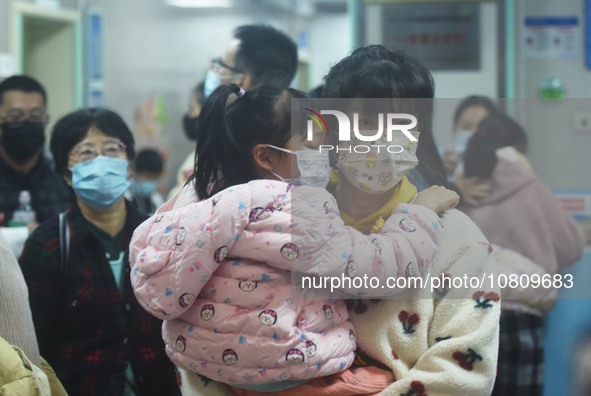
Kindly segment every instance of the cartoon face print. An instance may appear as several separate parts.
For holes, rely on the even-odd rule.
[[[317,349],[316,345],[311,341],[306,341],[306,356],[309,358],[311,358],[315,356]]]
[[[247,280],[243,281],[240,281],[239,283],[239,287],[242,291],[249,292],[254,291],[257,287],[257,281],[251,280]]]
[[[200,315],[203,320],[208,321],[212,319],[215,313],[214,305],[210,304],[206,304],[202,307]]]
[[[400,228],[405,231],[408,232],[412,232],[416,231],[416,225],[410,220],[406,218],[403,218],[399,223]]]
[[[356,277],[358,274],[358,268],[356,263],[352,260],[347,263],[347,275],[352,278]]]
[[[324,315],[325,313],[325,318],[329,320],[332,319],[333,315],[333,311],[331,306],[327,304],[326,303],[323,307]]]
[[[413,262],[409,262],[406,268],[405,273],[407,277],[416,277],[420,276],[420,272],[419,272],[417,264]]]
[[[215,262],[219,263],[224,260],[228,253],[228,247],[226,246],[222,246],[216,250],[214,254],[214,258]]]
[[[263,220],[267,219],[272,213],[273,212],[273,208],[269,207],[268,208],[256,207],[250,212],[249,219],[251,222]]]
[[[284,207],[284,203],[282,202],[277,202],[273,205],[273,209],[276,211],[282,211]]]
[[[194,301],[195,297],[196,296],[190,293],[185,293],[183,294],[182,294],[178,301],[180,306],[183,308],[190,306],[190,304]]]
[[[236,353],[233,349],[228,348],[223,351],[222,358],[223,362],[228,365],[235,365],[238,359],[238,357]]]
[[[326,233],[327,236],[334,236],[336,233],[335,229],[333,225],[334,224],[330,224],[330,225]]]
[[[164,217],[164,215],[162,214],[160,215],[156,218],[155,223],[157,223],[161,222]]]
[[[392,179],[393,175],[391,174],[393,173],[381,172],[379,176],[379,184],[383,186],[385,186],[389,184]]]
[[[186,348],[186,339],[184,336],[180,335],[179,335],[176,340],[176,345],[177,349],[181,352],[184,352]]]
[[[182,244],[185,239],[186,235],[186,231],[184,227],[181,227],[176,237],[176,245],[179,246]]]
[[[291,261],[295,261],[299,256],[299,249],[296,244],[290,243],[286,243],[281,249],[281,253],[283,257],[287,260]]]
[[[354,330],[349,330],[349,338],[352,344],[355,345],[356,345],[356,337],[354,332],[352,331]]]
[[[249,215],[249,221],[252,222],[258,220],[258,216],[263,212],[264,208],[260,207],[255,207],[257,208],[252,209]]]
[[[304,354],[301,350],[294,348],[288,351],[286,355],[286,361],[290,363],[303,363],[305,358],[304,359]]]
[[[378,238],[374,238],[372,241],[372,244],[377,248],[379,253],[383,252],[382,251],[383,245],[379,239]]]
[[[262,325],[271,326],[275,324],[277,320],[277,313],[273,310],[263,310],[259,315],[259,319]]]

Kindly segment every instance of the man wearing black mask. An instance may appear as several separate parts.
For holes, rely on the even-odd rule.
[[[28,191],[30,198],[30,204],[35,213],[35,223],[41,223],[52,214],[65,210],[72,199],[71,193],[61,181],[61,177],[54,171],[52,162],[43,152],[45,137],[44,130],[49,118],[46,112],[47,98],[45,90],[39,82],[27,76],[12,76],[0,82],[0,226],[4,227],[10,224],[15,210],[19,208],[19,197],[22,191]],[[14,235],[11,229],[3,228],[2,232],[13,247]],[[18,239],[22,239],[23,232],[20,232]]]

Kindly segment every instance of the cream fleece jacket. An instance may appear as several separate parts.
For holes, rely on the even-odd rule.
[[[367,308],[361,315],[350,311],[350,318],[354,325],[358,344],[368,355],[390,367],[398,379],[381,393],[385,396],[418,396],[424,394],[431,396],[455,396],[460,395],[489,396],[494,383],[497,363],[500,308],[499,290],[488,287],[478,288],[438,289],[434,296],[425,288],[408,292],[405,299],[398,298],[366,304]],[[491,246],[473,222],[464,214],[456,210],[451,210],[442,219],[444,232],[436,255],[427,271],[430,277],[446,274],[457,277],[472,276],[482,279],[482,274],[495,272],[496,266]],[[232,395],[227,386],[198,377],[194,374],[180,370],[181,388],[184,395],[200,395],[217,396]]]
[[[19,265],[14,255],[8,247],[4,238],[0,235],[0,337],[4,338],[9,344],[17,346],[24,351],[26,355],[36,366],[40,366],[40,355],[30,309],[27,286]]]

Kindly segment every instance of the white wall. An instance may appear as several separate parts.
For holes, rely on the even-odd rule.
[[[315,87],[323,82],[323,77],[328,73],[329,69],[352,50],[352,30],[350,24],[350,20],[347,14],[334,14],[330,15],[317,15],[311,20],[310,27],[310,78],[311,88]]]
[[[169,119],[165,129],[165,144],[170,150],[168,183],[172,185],[179,164],[194,148],[194,144],[187,141],[181,129],[181,118],[187,107],[190,89],[205,76],[210,59],[220,55],[231,39],[233,29],[241,24],[262,23],[270,24],[290,35],[296,42],[299,31],[308,30],[311,64],[310,84],[318,84],[331,63],[345,55],[350,46],[350,34],[346,14],[335,16],[316,15],[312,20],[267,7],[256,7],[245,1],[237,2],[240,8],[227,10],[183,10],[165,6],[163,0],[90,0],[88,4],[100,10],[104,17],[105,100],[105,104],[119,112],[130,125],[134,125],[134,110],[148,95],[159,95],[164,99]]]
[[[150,95],[162,97],[169,120],[164,129],[164,148],[170,151],[168,162],[169,175],[168,184],[173,184],[177,168],[187,155],[194,150],[194,143],[187,140],[182,131],[181,118],[187,108],[190,91],[194,85],[204,77],[211,58],[220,55],[231,38],[233,28],[241,24],[252,23],[253,19],[248,15],[234,13],[176,9],[164,5],[164,1],[154,0],[134,0],[116,1],[93,0],[88,3],[102,12],[104,23],[105,105],[122,115],[131,128],[134,124],[134,111]]]
[[[497,97],[498,67],[497,47],[498,43],[497,8],[497,3],[481,3],[480,8],[480,69],[472,71],[438,70],[432,72],[436,87],[435,95],[436,99],[433,120],[435,140],[439,146],[449,146],[452,141],[452,126],[453,114],[459,98],[463,98],[470,95],[482,95],[492,97]],[[368,6],[367,11],[367,17],[366,42],[371,43],[378,43],[381,39],[381,32],[382,14],[381,6]]]
[[[536,0],[522,0],[518,2],[517,22],[517,38],[518,64],[516,76],[517,97],[526,99],[517,105],[519,119],[526,128],[531,141],[529,156],[539,176],[553,188],[574,188],[591,189],[591,178],[588,173],[591,168],[591,159],[588,153],[591,146],[591,134],[575,131],[575,117],[578,111],[585,111],[591,114],[591,72],[584,66],[584,29],[583,0],[540,1]],[[524,57],[521,48],[521,30],[526,16],[540,17],[545,16],[578,16],[581,32],[579,47],[579,56],[575,59],[534,59]],[[563,81],[565,88],[565,99],[552,104],[541,101],[537,97],[538,89],[542,80],[550,76],[557,77]]]

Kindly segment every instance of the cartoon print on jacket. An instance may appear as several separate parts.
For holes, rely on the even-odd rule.
[[[293,243],[286,243],[281,249],[281,253],[283,257],[287,260],[291,261],[295,261],[299,256],[299,248]]]
[[[286,361],[287,361],[291,363],[303,363],[305,358],[304,357],[304,353],[300,350],[296,348],[292,348],[287,352],[286,357]]]
[[[242,291],[246,292],[250,292],[254,291],[257,287],[258,283],[256,282],[258,281],[250,280],[239,281],[239,287]]]
[[[215,314],[215,310],[213,305],[211,304],[204,304],[201,310],[200,316],[203,320],[207,321],[212,319]]]
[[[271,326],[275,324],[277,321],[277,313],[273,310],[263,310],[259,315],[259,319],[262,325]]]
[[[223,351],[222,355],[222,359],[225,364],[230,365],[235,365],[238,359],[238,357],[236,353],[233,349],[229,348]]]
[[[180,306],[183,308],[185,308],[191,305],[195,298],[195,295],[194,295],[190,293],[185,293],[183,294],[182,294],[178,301]]]

